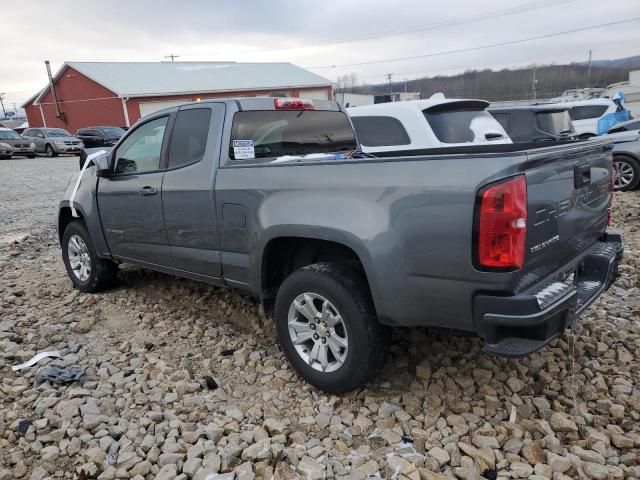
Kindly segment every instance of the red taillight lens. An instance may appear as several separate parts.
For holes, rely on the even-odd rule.
[[[312,100],[307,99],[295,98],[279,97],[274,99],[274,105],[276,110],[316,110]]]
[[[527,196],[526,181],[524,176],[519,176],[490,186],[482,190],[479,210],[477,248],[479,266],[491,268],[520,268],[524,265],[527,221]]]

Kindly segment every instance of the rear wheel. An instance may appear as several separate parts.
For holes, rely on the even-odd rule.
[[[614,168],[616,172],[615,189],[619,191],[627,191],[634,190],[640,182],[640,162],[631,157],[622,155],[615,155],[613,162]]]
[[[82,221],[75,221],[66,226],[62,241],[62,248],[63,260],[68,274],[74,285],[83,292],[97,292],[110,286],[115,279],[117,272],[117,265],[113,262],[98,257],[90,237]]]
[[[57,156],[57,154],[53,148],[50,144],[47,144],[45,148],[45,153],[47,157],[51,158]]]
[[[26,156],[30,159],[32,159],[36,158],[36,154],[30,154]]]
[[[381,369],[387,359],[389,344],[389,328],[378,323],[366,281],[359,272],[331,263],[317,263],[299,269],[286,278],[277,294],[274,315],[279,342],[289,362],[302,378],[318,388],[331,393],[348,392],[363,385]]]

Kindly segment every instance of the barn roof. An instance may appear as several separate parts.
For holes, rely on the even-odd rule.
[[[331,86],[331,81],[290,63],[246,63],[224,62],[66,62],[55,76],[56,80],[68,66],[122,97],[159,96],[189,93],[197,93],[271,89],[298,87],[314,87]],[[37,103],[49,88],[45,88],[35,101]]]

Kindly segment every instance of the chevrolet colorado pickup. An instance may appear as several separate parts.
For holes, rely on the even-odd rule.
[[[106,155],[89,156],[80,178],[71,180],[59,208],[58,226],[63,259],[74,286],[91,293],[107,287],[115,279],[118,263],[125,262],[192,279],[249,290],[273,313],[278,339],[289,362],[302,378],[328,392],[345,392],[362,385],[384,365],[388,351],[391,326],[432,326],[474,332],[484,340],[486,353],[518,357],[540,349],[557,336],[615,280],[622,253],[621,237],[606,232],[612,193],[612,142],[599,140],[561,145],[501,145],[480,148],[444,149],[377,158],[361,153],[349,117],[334,102],[283,98],[242,98],[207,101],[168,109],[142,118]]]

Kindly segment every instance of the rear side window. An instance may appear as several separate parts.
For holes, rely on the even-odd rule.
[[[572,132],[573,130],[570,117],[567,111],[561,111],[557,112],[541,112],[536,114],[536,119],[539,129],[544,132],[559,135],[568,134]]]
[[[362,145],[373,147],[403,145],[409,145],[411,141],[404,127],[400,121],[395,118],[387,116],[363,116],[361,117],[352,117],[352,122],[359,140]]]
[[[510,124],[511,114],[505,113],[492,113],[493,117],[497,120],[508,133],[510,133]]]
[[[572,107],[569,111],[571,119],[575,121],[578,120],[597,118],[601,117],[606,111],[609,108],[605,105],[589,105],[585,106],[580,106]]]
[[[504,138],[503,129],[492,115],[484,109],[465,110],[434,112],[424,111],[424,115],[439,141],[445,143],[459,143],[482,142]]]
[[[207,108],[201,109],[191,109],[178,112],[172,134],[169,151],[169,161],[168,168],[175,168],[191,164],[196,163],[202,160],[206,147],[209,130],[211,114],[211,110]]]
[[[249,111],[237,112],[234,116],[229,153],[231,159],[273,158],[274,157],[304,155],[316,153],[330,153],[357,150],[357,145],[354,133],[347,116],[341,112],[307,110],[303,111],[291,110],[276,110],[272,111]]]

